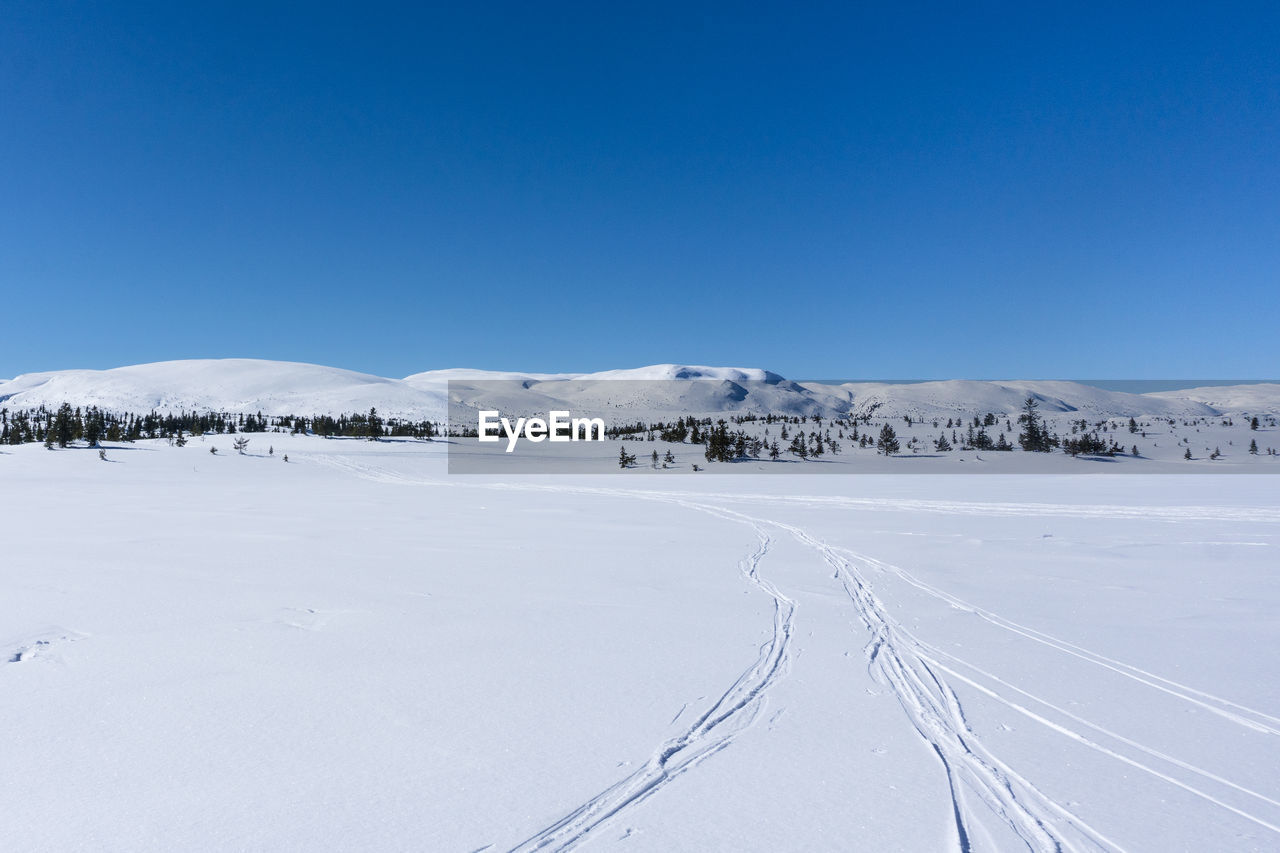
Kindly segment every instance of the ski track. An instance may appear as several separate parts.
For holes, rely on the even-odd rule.
[[[787,672],[790,658],[790,644],[794,629],[795,603],[758,574],[759,565],[770,549],[772,540],[761,526],[751,524],[759,539],[759,546],[742,565],[742,572],[751,583],[771,597],[774,603],[772,637],[761,648],[759,657],[714,704],[680,735],[663,743],[640,769],[573,809],[569,813],[511,849],[515,853],[547,849],[568,850],[587,840],[592,832],[653,795],[684,773],[732,744],[738,734],[753,724],[764,705],[766,691]],[[711,508],[689,505],[715,516],[742,523]]]
[[[482,488],[526,489],[536,491],[567,491],[576,493],[664,500],[702,502],[710,500],[733,504],[830,507],[882,512],[925,513],[997,517],[1036,517],[1138,519],[1172,522],[1207,521],[1230,521],[1280,524],[1280,506],[1163,506],[974,502],[889,498],[859,498],[840,496],[784,495],[753,493],[698,492],[649,489],[606,488],[583,486],[559,487],[528,483],[463,483],[437,478],[416,478],[328,454],[299,454],[297,458],[317,461],[374,481],[453,487],[460,485]]]
[[[759,565],[772,548],[772,540],[763,526],[738,514],[715,507],[661,498],[662,502],[675,503],[728,521],[750,526],[758,538],[758,547],[739,566],[744,577],[773,600],[772,637],[762,645],[756,661],[748,667],[717,701],[679,735],[664,742],[640,768],[513,847],[510,853],[527,853],[540,850],[569,851],[591,837],[591,833],[648,799],[681,775],[732,744],[738,735],[756,721],[765,703],[767,690],[789,671],[794,623],[795,603],[759,574]],[[318,455],[311,458],[320,463],[372,481],[397,484],[450,485],[438,481],[418,480],[339,456]],[[687,703],[670,723],[674,724],[687,708]],[[487,488],[503,488],[505,484],[491,485]]]
[[[1089,849],[1123,849],[1042,792],[985,748],[969,727],[956,694],[939,674],[936,665],[919,653],[922,647],[912,634],[891,617],[856,568],[802,528],[776,521],[768,521],[819,553],[841,583],[871,638],[864,650],[873,679],[892,689],[917,732],[934,752],[945,770],[951,795],[956,848],[968,852],[975,826],[981,824],[967,802],[967,794],[973,795],[1032,851],[1073,851]]]
[[[968,612],[997,627],[1093,664],[1202,708],[1241,726],[1266,734],[1280,736],[1280,729],[1270,724],[1280,724],[1280,719],[1275,716],[1166,678],[1010,620],[972,604],[932,586],[897,566],[844,548],[834,548],[839,552],[869,567],[894,576],[961,611]]]
[[[889,575],[1001,629],[1082,660],[1206,710],[1246,729],[1280,736],[1280,718],[1178,682],[1010,620],[944,592],[899,567],[850,549],[830,546],[801,527],[771,519],[754,517],[705,500],[747,505],[848,507],[863,510],[942,513],[987,516],[1144,518],[1165,521],[1221,521],[1280,522],[1280,508],[1085,506],[1050,504],[1008,504],[806,496],[706,493],[513,483],[462,483],[410,477],[343,457],[315,455],[315,461],[376,482],[583,494],[648,500],[677,505],[752,527],[761,544],[741,566],[745,577],[774,600],[774,632],[755,662],[689,729],[662,745],[644,766],[511,849],[515,853],[547,849],[568,850],[589,839],[592,831],[646,800],[680,775],[728,746],[759,717],[767,690],[788,670],[795,603],[757,573],[772,544],[767,528],[779,529],[819,555],[840,584],[871,638],[863,650],[872,679],[892,690],[915,730],[942,764],[950,791],[954,846],[963,853],[971,851],[974,837],[991,837],[969,801],[972,796],[1034,852],[1124,849],[1039,789],[986,748],[967,723],[962,704],[944,674],[1076,743],[1141,771],[1277,834],[1280,826],[1055,721],[990,687],[993,683],[1109,740],[1277,808],[1280,801],[1089,721],[918,638],[890,615],[856,564]]]
[[[957,734],[963,733],[970,745],[977,745],[979,755],[1002,771],[1008,777],[1035,794],[1033,801],[1066,819],[1068,826],[1083,831],[1085,842],[1120,850],[1119,845],[1093,830],[1053,800],[1037,792],[1032,785],[984,749],[965,723],[961,707],[953,692],[935,673],[939,670],[1072,741],[1139,770],[1266,829],[1280,833],[1280,826],[1173,776],[1101,744],[1079,732],[1035,712],[941,663],[939,657],[960,665],[1083,726],[1145,754],[1270,805],[1280,807],[1280,801],[1095,724],[1007,682],[962,659],[916,638],[911,632],[890,620],[893,628],[942,693]],[[1220,713],[1223,717],[1252,730],[1275,733],[1268,727],[1203,703],[1194,696],[1202,696],[1271,720],[1269,715],[1173,682],[1095,653],[1087,653],[1099,659],[1086,658],[1120,674],[1133,677],[1125,668],[1148,675],[1151,679],[1135,678],[1141,683]],[[867,606],[859,608],[866,623],[868,609],[881,607],[856,569],[835,552],[846,550],[831,548],[798,527],[771,522],[819,551],[844,580],[852,598],[862,598]],[[1067,838],[1056,838],[1054,849],[1077,849]],[[881,657],[876,636],[869,658],[877,662]],[[860,555],[858,556],[888,570],[897,567]],[[1019,833],[1031,849],[1038,850],[1033,837]],[[911,714],[916,708],[911,696],[903,704]],[[1053,638],[1033,630],[1031,639]],[[1195,695],[1186,695],[1163,685],[1173,685]],[[1070,654],[1070,649],[1085,650],[1058,640]],[[937,590],[948,603],[960,601]],[[904,696],[890,679],[901,700]]]

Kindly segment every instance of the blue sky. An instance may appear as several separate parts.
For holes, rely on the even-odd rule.
[[[799,377],[1274,377],[1280,310],[1280,13],[1274,5],[1169,4],[1157,11],[1098,6],[814,5],[560,4],[340,5],[15,2],[0,5],[0,374],[193,357],[249,356],[324,363],[391,376],[451,365],[553,371],[601,369],[667,361],[758,366]]]

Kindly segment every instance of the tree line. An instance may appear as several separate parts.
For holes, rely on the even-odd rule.
[[[381,417],[375,408],[364,414],[294,416],[266,416],[261,413],[235,414],[213,412],[141,413],[108,411],[95,407],[80,408],[64,403],[53,409],[44,407],[16,410],[0,409],[0,444],[44,443],[48,447],[66,447],[76,441],[83,441],[93,448],[104,442],[116,443],[153,439],[177,438],[194,435],[279,432],[334,437],[364,438],[374,440],[390,437],[406,437],[430,440],[440,434],[439,425],[433,422]]]

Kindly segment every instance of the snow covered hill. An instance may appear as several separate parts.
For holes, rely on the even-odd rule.
[[[909,384],[793,382],[764,369],[663,364],[633,369],[555,374],[454,369],[427,371],[396,380],[320,365],[251,359],[174,360],[105,370],[73,370],[27,374],[0,383],[0,407],[29,408],[69,403],[118,411],[219,411],[270,415],[363,412],[375,406],[386,416],[443,421],[449,403],[456,408],[496,408],[506,411],[564,409],[595,412],[618,420],[743,412],[835,416],[848,413],[892,417],[926,418],[1016,413],[1028,395],[1036,397],[1046,415],[1078,413],[1085,418],[1144,416],[1194,418],[1223,414],[1280,412],[1280,384],[1258,384],[1142,394],[1116,392],[1067,381],[944,381]]]
[[[114,411],[220,411],[232,413],[295,414],[365,412],[374,406],[387,416],[417,417],[444,410],[444,394],[415,387],[401,381],[329,367],[299,363],[249,359],[204,359],[159,362],[104,370],[74,370],[28,374],[0,384],[0,405],[15,408],[53,407],[68,402],[78,406],[93,406]]]
[[[1280,413],[1280,383],[1257,383],[1231,386],[1213,386],[1162,392],[1154,392],[1143,396],[1182,402],[1196,402],[1208,406],[1221,414],[1248,414],[1252,415]]]
[[[883,417],[948,417],[956,413],[970,415],[991,412],[998,415],[1018,413],[1028,395],[1036,398],[1044,414],[1078,413],[1087,418],[1127,417],[1134,416],[1201,417],[1219,414],[1213,408],[1193,399],[1169,398],[1109,391],[1080,383],[1067,381],[991,381],[949,380],[907,384],[849,383],[836,386],[849,394],[855,414],[874,414]]]

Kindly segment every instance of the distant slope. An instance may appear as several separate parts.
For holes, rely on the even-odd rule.
[[[806,382],[809,388],[837,387],[850,394],[854,413],[896,417],[948,417],[955,414],[970,415],[986,413],[1014,414],[1020,411],[1027,397],[1034,397],[1045,415],[1077,413],[1086,418],[1144,416],[1189,417],[1211,416],[1217,414],[1211,407],[1193,400],[1169,399],[1105,390],[1071,381],[1002,381],[949,380],[908,384],[848,383],[837,386],[817,386]]]
[[[1196,402],[1210,407],[1222,414],[1280,414],[1280,383],[1257,383],[1244,385],[1204,387],[1180,390],[1147,393],[1143,396],[1171,401]]]
[[[301,363],[248,359],[208,359],[160,362],[102,370],[75,370],[28,374],[0,384],[0,405],[18,409],[60,405],[63,401],[79,406],[92,406],[115,411],[223,411],[231,413],[296,414],[365,412],[376,406],[386,416],[443,418],[444,395],[413,387],[400,381],[329,367]]]
[[[374,406],[386,416],[443,421],[447,406],[457,411],[488,408],[516,414],[562,409],[624,421],[741,412],[834,416],[847,414],[930,419],[983,414],[1016,415],[1028,395],[1038,399],[1043,414],[1097,419],[1108,417],[1211,417],[1221,413],[1280,413],[1280,384],[1269,383],[1138,394],[1110,391],[1068,381],[942,381],[911,384],[847,383],[838,385],[793,382],[763,369],[662,364],[634,369],[555,374],[454,369],[429,371],[393,379],[311,364],[250,359],[213,359],[160,362],[105,370],[75,370],[28,374],[0,382],[0,407],[30,408],[68,403],[120,411],[218,411],[274,415],[365,412]]]

